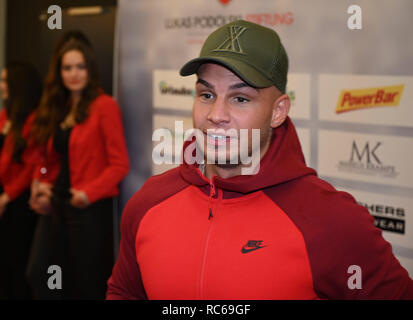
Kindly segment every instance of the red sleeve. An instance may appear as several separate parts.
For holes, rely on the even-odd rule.
[[[413,282],[409,277],[407,272],[401,265],[393,253],[391,244],[382,237],[382,231],[374,226],[374,219],[369,213],[367,209],[357,204],[351,195],[342,192],[332,195],[331,205],[335,204],[337,217],[335,224],[330,229],[328,239],[324,245],[325,250],[321,250],[318,254],[325,252],[325,257],[316,263],[315,270],[319,270],[316,276],[318,291],[324,293],[322,295],[336,299],[413,299]],[[360,267],[360,280],[361,288],[350,288],[348,282],[355,271],[348,268],[353,265]],[[317,249],[313,248],[312,253]]]
[[[58,153],[53,149],[53,141],[51,137],[48,141],[47,146],[39,146],[34,148],[34,152],[32,158],[31,158],[34,163],[33,179],[36,179],[44,182],[53,184],[56,180],[58,176],[60,168],[60,157]]]
[[[276,191],[266,191],[267,195],[272,199],[286,212],[303,234],[307,249],[312,271],[315,291],[320,298],[327,299],[413,299],[413,280],[409,278],[408,274],[393,254],[391,244],[383,238],[381,230],[374,226],[374,219],[364,207],[358,205],[350,194],[336,191],[330,184],[315,177],[310,177],[292,184],[287,188],[280,188]],[[350,279],[355,273],[351,270],[350,266],[359,266],[361,271],[361,288],[351,288],[348,284]]]
[[[5,108],[3,108],[0,112],[0,130],[2,129],[4,125],[7,120],[7,116]]]
[[[30,185],[34,168],[34,166],[33,165],[29,163],[25,163],[22,167],[22,169],[14,180],[12,184],[8,184],[4,185],[4,190],[7,194],[9,197],[10,201],[12,201],[19,197],[24,191],[30,187]]]
[[[374,219],[369,213],[367,209],[357,204],[352,195],[342,192],[332,194],[330,204],[336,207],[336,222],[330,229],[329,235],[324,246],[328,251],[323,250],[316,255],[325,252],[325,257],[317,262],[316,270],[320,272],[316,277],[318,290],[328,297],[335,299],[413,299],[413,280],[409,278],[408,272],[403,268],[393,253],[391,244],[382,237],[382,231],[374,226]],[[351,278],[356,272],[348,268],[352,265],[360,267],[360,282],[361,288],[350,288]],[[318,248],[312,248],[313,253]]]
[[[147,299],[147,297],[142,280],[140,271],[136,255],[135,243],[140,223],[145,214],[154,206],[183,189],[188,185],[180,176],[178,167],[158,176],[151,177],[143,186],[128,202],[123,212],[121,222],[121,239],[118,259],[113,269],[112,274],[108,282],[108,288],[106,298],[109,300]]]
[[[118,259],[113,269],[112,275],[108,281],[108,287],[106,295],[106,299],[111,300],[142,300],[147,299],[136,257],[135,242],[138,226],[144,214],[145,213],[138,209],[142,208],[139,193],[137,193],[129,200],[122,214],[121,223],[121,239]]]
[[[87,195],[91,203],[103,198],[111,195],[105,191],[111,188],[102,188],[102,186],[117,186],[127,174],[129,170],[129,161],[122,122],[121,113],[116,101],[111,98],[103,99],[101,105],[95,106],[98,107],[100,127],[103,138],[108,159],[108,165],[97,178],[86,185],[83,190]]]
[[[21,159],[23,164],[17,164],[11,161],[10,165],[18,166],[19,169],[18,172],[13,178],[10,183],[8,183],[3,186],[5,191],[9,197],[11,201],[15,200],[18,197],[30,186],[35,165],[34,164],[34,158],[35,150],[32,145],[28,143],[23,153]],[[23,136],[27,142],[34,118],[34,113],[32,113],[27,119],[23,128]]]

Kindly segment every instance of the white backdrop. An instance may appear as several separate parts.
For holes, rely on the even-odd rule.
[[[118,98],[123,110],[126,133],[132,168],[122,186],[121,201],[122,206],[150,175],[164,171],[171,166],[155,166],[152,162],[152,133],[155,128],[174,128],[173,120],[184,120],[184,128],[191,127],[191,110],[194,78],[180,78],[177,71],[188,60],[198,55],[202,44],[208,34],[221,25],[238,18],[250,20],[272,28],[278,32],[286,48],[290,62],[290,72],[287,87],[292,103],[291,117],[297,128],[308,165],[316,169],[321,177],[333,184],[338,189],[348,191],[375,216],[377,226],[381,228],[386,239],[391,242],[396,255],[413,278],[413,171],[409,170],[413,160],[413,42],[411,38],[413,2],[408,0],[389,1],[385,0],[367,1],[356,1],[362,10],[362,30],[349,30],[347,26],[347,8],[354,1],[302,0],[291,1],[241,0],[159,0],[147,1],[119,0],[118,59]]]

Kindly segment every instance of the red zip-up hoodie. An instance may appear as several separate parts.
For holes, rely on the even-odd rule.
[[[318,178],[314,170],[306,166],[297,135],[291,120],[287,118],[283,125],[275,129],[270,148],[261,160],[259,174],[223,179],[215,176],[209,181],[195,165],[184,164],[161,175],[151,177],[129,201],[124,210],[121,223],[121,242],[119,256],[108,284],[107,299],[324,299],[388,299],[413,298],[413,282],[393,254],[391,245],[382,238],[381,231],[374,226],[373,218],[364,207],[358,205],[350,194],[337,191],[328,183]],[[354,266],[359,266],[358,273],[354,273]]]
[[[92,203],[104,198],[118,195],[118,185],[129,171],[129,161],[120,110],[115,100],[107,94],[100,94],[90,105],[88,118],[83,122],[74,126],[69,139],[69,167],[71,188],[84,191],[87,195],[90,202]],[[34,174],[34,178],[44,182],[53,183],[57,178],[60,168],[60,156],[53,148],[53,139],[50,138],[47,145],[47,153],[39,150],[40,158]]]
[[[32,144],[28,144],[22,154],[20,163],[16,162],[12,159],[12,155],[14,142],[12,138],[8,135],[5,140],[3,147],[0,151],[0,183],[10,199],[12,201],[19,197],[26,189],[29,189],[33,173],[35,168],[36,150]],[[34,118],[34,111],[27,118],[23,127],[22,133],[24,140],[28,138]],[[0,131],[8,120],[5,108],[0,113]]]

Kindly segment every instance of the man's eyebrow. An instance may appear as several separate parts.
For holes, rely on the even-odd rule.
[[[258,89],[252,86],[247,84],[248,83],[241,82],[230,86],[229,89],[237,89],[245,87],[249,87],[257,91],[258,93]]]
[[[248,83],[241,82],[230,86],[229,89],[232,90],[241,88],[245,87],[249,87],[257,91],[258,91],[258,89],[252,86],[247,84]],[[200,83],[207,87],[211,89],[214,89],[214,86],[205,80],[201,78],[198,78],[196,84]]]
[[[196,84],[200,83],[201,84],[202,84],[207,87],[211,89],[214,89],[214,86],[205,80],[201,78],[198,78]]]

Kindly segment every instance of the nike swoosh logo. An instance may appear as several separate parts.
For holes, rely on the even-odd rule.
[[[262,246],[258,247],[255,247],[250,249],[246,249],[244,246],[241,250],[241,253],[246,254],[244,253],[248,253],[255,250],[260,249],[265,247],[266,246]]]

